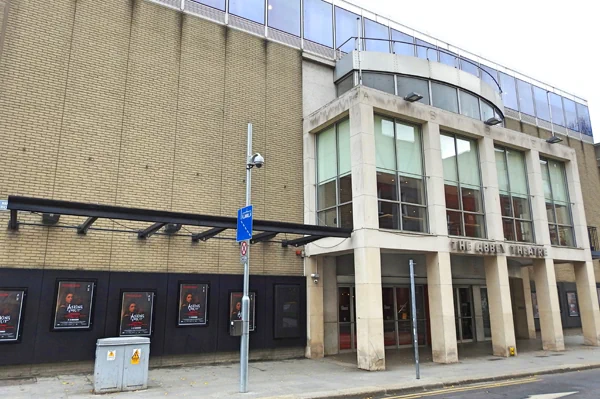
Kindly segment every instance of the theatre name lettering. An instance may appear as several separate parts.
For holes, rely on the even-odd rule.
[[[451,240],[451,250],[457,252],[471,253],[487,255],[501,255],[514,256],[545,258],[548,255],[547,249],[543,247],[514,244],[507,244],[491,242],[472,241],[466,240]]]

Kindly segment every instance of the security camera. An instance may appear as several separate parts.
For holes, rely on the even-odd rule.
[[[257,168],[261,168],[264,164],[265,162],[264,158],[261,154],[257,153],[250,158],[248,165],[250,168],[256,166]]]
[[[319,280],[320,277],[318,273],[312,273],[311,275],[311,279],[312,278],[314,283],[317,284],[318,284]]]

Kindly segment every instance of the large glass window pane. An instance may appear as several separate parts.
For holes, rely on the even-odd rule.
[[[499,191],[509,192],[508,179],[508,170],[506,162],[505,154],[505,150],[500,148],[495,148],[495,156],[497,175],[499,187]]]
[[[565,203],[555,203],[556,217],[556,223],[561,224],[567,225],[571,225],[571,219],[569,209],[569,204]]]
[[[338,227],[337,224],[337,211],[335,208],[325,211],[319,212],[317,213],[318,223],[321,226]]]
[[[482,215],[466,213],[464,213],[464,219],[465,231],[464,235],[469,237],[482,238],[484,237],[484,220]]]
[[[448,235],[463,236],[462,221],[462,213],[460,212],[447,211]]]
[[[549,225],[549,229],[551,244],[554,245],[559,245],[559,243],[557,227],[556,225]]]
[[[475,76],[479,77],[479,69],[476,62],[465,58],[461,58],[461,68],[462,70],[471,74]]]
[[[531,116],[535,116],[535,111],[534,109],[532,87],[531,84],[525,82],[517,79],[517,85],[519,100],[520,111]]]
[[[533,231],[531,222],[526,222],[517,220],[515,221],[516,233],[516,241],[523,242],[533,242]]]
[[[340,221],[339,227],[344,228],[353,228],[352,203],[348,203],[350,204],[343,205],[339,207]]]
[[[336,205],[337,200],[336,193],[336,181],[335,179],[328,182],[319,184],[317,188],[317,192],[318,206],[317,204],[319,210],[331,207]]]
[[[362,77],[362,84],[367,87],[369,87],[386,92],[391,94],[395,94],[394,79],[393,75],[389,74],[378,73],[368,72],[363,72]]]
[[[396,201],[397,199],[396,174],[385,173],[378,171],[377,174],[377,186],[378,198],[387,200]]]
[[[458,191],[458,187],[456,184],[452,184],[446,181],[445,186],[445,196],[446,208],[460,210],[460,201]]]
[[[444,177],[445,180],[454,181],[454,182],[458,181],[456,158],[455,142],[453,137],[444,135],[440,135],[441,143],[441,153],[443,165]]]
[[[379,39],[384,39],[382,40],[372,40],[366,39],[365,41],[366,51],[375,51],[388,53],[390,52],[389,39],[389,30],[387,26],[378,23],[369,19],[365,18],[364,20],[365,28],[364,26],[365,32],[364,37],[368,38]]]
[[[500,82],[502,89],[502,94],[503,102],[505,107],[510,108],[514,110],[518,110],[518,103],[516,91],[515,81],[514,77],[508,75],[502,72],[499,72]]]
[[[510,195],[507,193],[502,193],[501,191],[500,195],[501,215],[507,217],[513,217],[511,199]]]
[[[335,38],[336,48],[337,48],[344,52],[351,52],[355,46],[354,40],[350,40],[346,42],[349,38],[357,36],[357,20],[360,16],[339,7],[335,7],[335,31],[336,35]]]
[[[422,178],[413,178],[405,176],[399,176],[400,182],[401,201],[416,204],[425,205],[425,192]]]
[[[577,103],[576,105],[577,109],[578,119],[578,123],[580,130],[580,132],[587,135],[592,136],[592,130],[589,112],[588,107],[584,105]]]
[[[556,223],[556,221],[554,211],[554,207],[552,203],[548,202],[546,202],[545,205],[546,206],[547,220],[551,223]]]
[[[392,40],[397,41],[403,43],[393,43],[393,52],[396,54],[411,56],[415,56],[415,46],[407,43],[406,42],[414,43],[414,38],[411,36],[402,32],[392,29]]]
[[[516,241],[516,238],[514,228],[514,220],[512,219],[503,219],[503,226],[504,236],[506,240],[512,241]]]
[[[337,91],[337,95],[338,97],[342,95],[346,92],[350,90],[354,87],[354,73],[351,73],[345,77],[337,82],[336,85]]]
[[[376,165],[378,168],[385,169],[392,171],[396,170],[394,146],[394,122],[376,115],[375,118],[375,134],[376,156]]]
[[[515,194],[526,196],[528,195],[527,180],[527,176],[524,156],[521,152],[513,150],[506,150],[508,162],[508,175],[510,179],[510,191]]]
[[[406,231],[424,232],[426,229],[426,209],[423,207],[412,206],[404,204],[402,204],[402,229]]]
[[[565,123],[561,97],[551,92],[549,95],[552,114],[552,121],[553,123],[561,126],[565,126]]]
[[[318,183],[320,183],[331,179],[337,176],[337,157],[336,142],[335,125],[317,135],[317,155]]]
[[[423,175],[422,162],[422,152],[420,131],[417,127],[397,122],[396,125],[396,140],[397,162],[397,167],[400,174]]]
[[[431,61],[438,61],[438,56],[436,46],[420,39],[416,39],[417,49],[417,56],[420,58],[427,59]]]
[[[559,243],[558,245],[564,246],[568,246],[572,247],[575,246],[573,233],[573,229],[571,227],[559,226],[558,227],[558,239]]]
[[[552,198],[556,201],[568,202],[568,193],[567,184],[565,178],[564,169],[564,165],[559,162],[550,160],[548,163],[549,172],[550,176],[550,181],[552,185]]]
[[[459,67],[459,62],[458,55],[446,50],[439,50],[439,61],[442,63],[452,67],[457,68]]]
[[[484,69],[481,72],[481,79],[485,82],[487,83],[494,88],[494,90],[498,91],[498,72],[494,69],[481,64],[480,68]]]
[[[227,0],[195,0],[202,4],[208,5],[209,6],[220,10],[225,11],[225,1]]]
[[[399,204],[390,202],[379,201],[379,227],[383,229],[399,229]]]
[[[544,160],[540,160],[543,184],[545,198],[551,200],[552,198],[551,188],[550,183],[550,178],[548,168],[548,162]]]
[[[574,131],[579,131],[576,107],[575,102],[566,98],[563,98],[563,102],[566,120],[566,127]]]
[[[265,4],[264,0],[229,0],[229,13],[236,15],[261,24],[265,23],[264,16],[265,18]]]
[[[463,210],[466,211],[482,213],[483,211],[481,193],[478,188],[480,187],[474,188],[466,186],[461,186],[462,198]]]
[[[513,201],[514,217],[518,218],[523,219],[531,220],[531,215],[530,211],[529,202],[527,198],[513,197]]]
[[[496,116],[496,114],[493,107],[485,101],[484,100],[480,100],[482,116],[481,121],[486,121],[491,118],[495,116]]]
[[[352,182],[351,173],[346,175],[339,178],[339,203],[341,204],[349,202],[352,200]]]
[[[350,173],[351,169],[350,150],[350,123],[348,119],[338,123],[338,130],[339,172],[340,175]]]
[[[432,92],[432,106],[456,113],[458,113],[458,103],[457,92],[456,88],[437,83],[431,82]]]
[[[533,91],[536,111],[537,117],[546,121],[550,121],[550,112],[547,95],[546,91],[538,87],[533,86]]]
[[[304,0],[304,38],[310,41],[329,47],[333,47],[333,38],[332,5],[322,0]]]
[[[397,77],[398,93],[399,97],[405,97],[410,94],[414,92],[419,94],[424,97],[418,102],[429,105],[430,104],[429,87],[428,82],[425,80],[418,79],[400,76]]]
[[[291,34],[300,37],[300,0],[268,0],[268,26]]]
[[[460,93],[460,102],[461,114],[472,118],[480,120],[480,113],[479,102],[478,98],[468,93],[461,90]]]
[[[478,187],[480,186],[479,164],[478,161],[477,147],[475,141],[459,138],[456,139],[457,149],[458,166],[459,176],[459,181],[462,183]]]

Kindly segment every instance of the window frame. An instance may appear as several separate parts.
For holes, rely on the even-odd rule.
[[[381,167],[381,173],[386,173],[394,176],[396,180],[395,184],[396,200],[382,199],[377,194],[378,206],[379,213],[379,203],[384,202],[393,204],[399,207],[398,229],[382,228],[385,230],[398,231],[421,234],[429,234],[428,196],[427,191],[425,163],[423,135],[422,130],[422,126],[400,119],[391,117],[376,113],[374,116],[393,122],[394,134],[393,140],[394,144],[394,162],[395,170],[383,169]],[[397,123],[403,124],[415,128],[418,132],[420,136],[421,166],[422,174],[420,175],[422,179],[424,204],[418,204],[402,201],[400,182],[401,173],[398,169],[397,129],[396,127]],[[420,208],[424,210],[424,227],[423,231],[403,230],[402,206],[411,206]],[[376,174],[380,171],[376,165]],[[410,175],[415,177],[418,175]],[[378,221],[379,224],[379,216]]]
[[[549,235],[551,227],[555,228],[557,236],[559,235],[559,227],[565,227],[570,228],[573,238],[573,244],[572,246],[560,244],[560,237],[557,245],[551,242],[551,246],[555,246],[569,248],[577,248],[577,238],[575,232],[572,210],[572,204],[570,200],[570,195],[568,187],[568,182],[566,172],[566,166],[564,162],[555,160],[553,161],[562,163],[562,176],[565,182],[568,210],[569,219],[571,224],[569,225],[558,223],[556,208],[556,202],[562,203],[562,201],[556,201],[554,198],[552,179],[549,168],[549,163],[553,159],[542,156],[539,157],[541,167],[546,167],[548,174],[548,179],[551,199],[549,199],[544,196],[545,207],[551,200],[554,221],[548,220]],[[542,161],[547,163],[543,165]],[[542,176],[545,174],[542,171]]]
[[[514,206],[513,193],[511,188],[510,175],[508,168],[508,156],[507,151],[515,151],[521,153],[525,158],[525,154],[521,151],[515,150],[509,147],[498,145],[494,145],[494,150],[499,149],[503,151],[503,156],[507,166],[506,176],[508,187],[508,195],[510,199],[510,204],[512,216],[507,216],[501,215],[502,220],[508,219],[513,221],[513,231],[515,240],[509,240],[505,237],[505,241],[519,243],[536,243],[536,239],[533,216],[532,201],[529,184],[527,165],[524,158],[525,177],[527,192],[527,196],[530,219],[516,218],[514,210]],[[531,227],[532,237],[531,241],[518,241],[517,239],[516,222],[527,222],[531,223]],[[499,199],[503,190],[499,190]]]

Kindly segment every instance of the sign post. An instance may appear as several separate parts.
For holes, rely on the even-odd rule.
[[[413,334],[413,341],[415,357],[416,379],[420,379],[419,353],[418,348],[417,322],[416,309],[415,281],[414,266],[415,264],[412,258],[409,260],[410,274],[411,303],[412,324]]]

